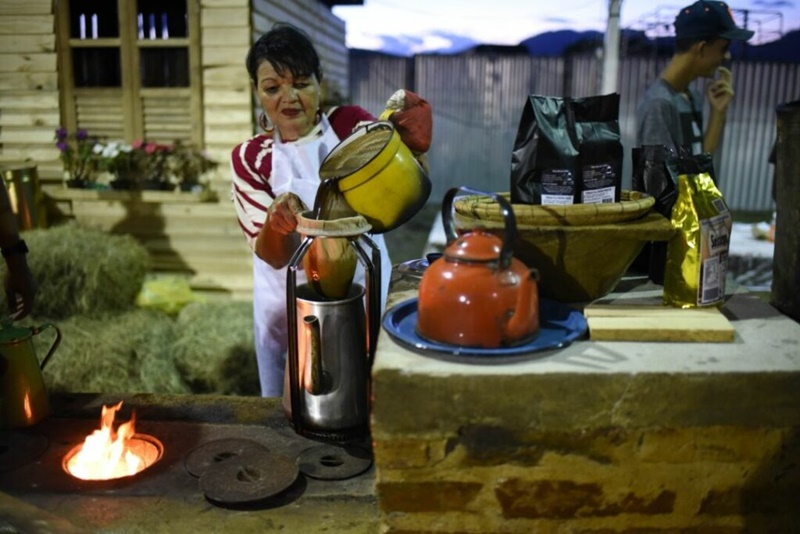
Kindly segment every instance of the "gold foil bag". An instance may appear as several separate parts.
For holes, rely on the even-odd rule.
[[[665,304],[683,308],[722,304],[725,293],[725,281],[727,274],[727,262],[732,223],[731,215],[721,193],[707,173],[678,175],[678,195],[671,214],[672,225],[679,230],[668,244],[664,283],[663,300]]]

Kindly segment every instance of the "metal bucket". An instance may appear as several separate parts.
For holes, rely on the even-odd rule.
[[[36,166],[19,168],[5,169],[2,172],[4,184],[8,192],[9,200],[12,210],[17,215],[19,229],[23,231],[38,228],[47,228],[46,211],[40,186]]]

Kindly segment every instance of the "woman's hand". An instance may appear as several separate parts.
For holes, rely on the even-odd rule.
[[[407,90],[399,90],[393,94],[387,102],[385,110],[381,117],[392,122],[397,130],[404,144],[417,156],[426,153],[430,148],[432,137],[432,113],[430,104],[415,93]]]
[[[4,281],[4,286],[10,317],[13,320],[18,320],[23,318],[30,314],[33,308],[34,298],[37,288],[24,254],[15,254],[6,258],[7,270]]]
[[[278,196],[268,208],[265,223],[256,240],[255,249],[256,255],[274,268],[279,269],[287,265],[300,242],[300,236],[296,233],[297,223],[296,215],[308,210],[301,199],[293,193],[285,193]]]
[[[297,226],[297,222],[296,215],[301,213],[307,210],[302,201],[298,196],[292,193],[285,193],[278,196],[269,207],[267,211],[267,224],[272,231],[278,234],[286,236],[294,232]]]

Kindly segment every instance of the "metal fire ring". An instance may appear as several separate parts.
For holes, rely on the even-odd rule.
[[[210,467],[199,480],[201,489],[205,496],[213,502],[225,505],[252,503],[277,495],[291,486],[299,476],[299,470],[292,458],[281,454],[275,454],[264,451],[251,450],[241,455]]]
[[[210,441],[200,445],[190,452],[186,457],[184,461],[184,468],[193,476],[199,478],[210,468],[220,463],[240,456],[251,451],[257,451],[268,452],[268,448],[264,445],[253,440],[240,438],[228,438]]]
[[[0,473],[11,470],[35,461],[45,452],[49,445],[49,439],[44,435],[28,431],[10,431],[0,431]]]
[[[342,447],[331,445],[313,446],[301,452],[297,459],[297,465],[302,473],[313,478],[327,480],[342,480],[354,477],[366,471],[373,463],[371,452],[364,448],[353,446]]]

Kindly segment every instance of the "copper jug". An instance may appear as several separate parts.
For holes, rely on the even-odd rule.
[[[28,328],[13,325],[9,320],[0,323],[0,428],[14,428],[32,426],[47,416],[50,410],[48,394],[45,387],[42,371],[61,341],[61,332],[56,326],[46,323],[38,327]],[[33,337],[48,328],[54,328],[56,336],[44,358],[39,364],[33,345]]]
[[[419,288],[416,330],[421,337],[432,341],[466,347],[497,348],[516,345],[530,340],[539,332],[539,311],[538,272],[513,257],[513,246],[517,236],[516,221],[511,205],[501,195],[460,187],[451,189],[445,194],[442,207],[442,218],[448,244],[442,258],[433,261],[423,274]],[[452,201],[459,191],[493,197],[501,206],[504,217],[503,239],[482,227],[466,230],[459,238],[456,234],[452,213]]]

